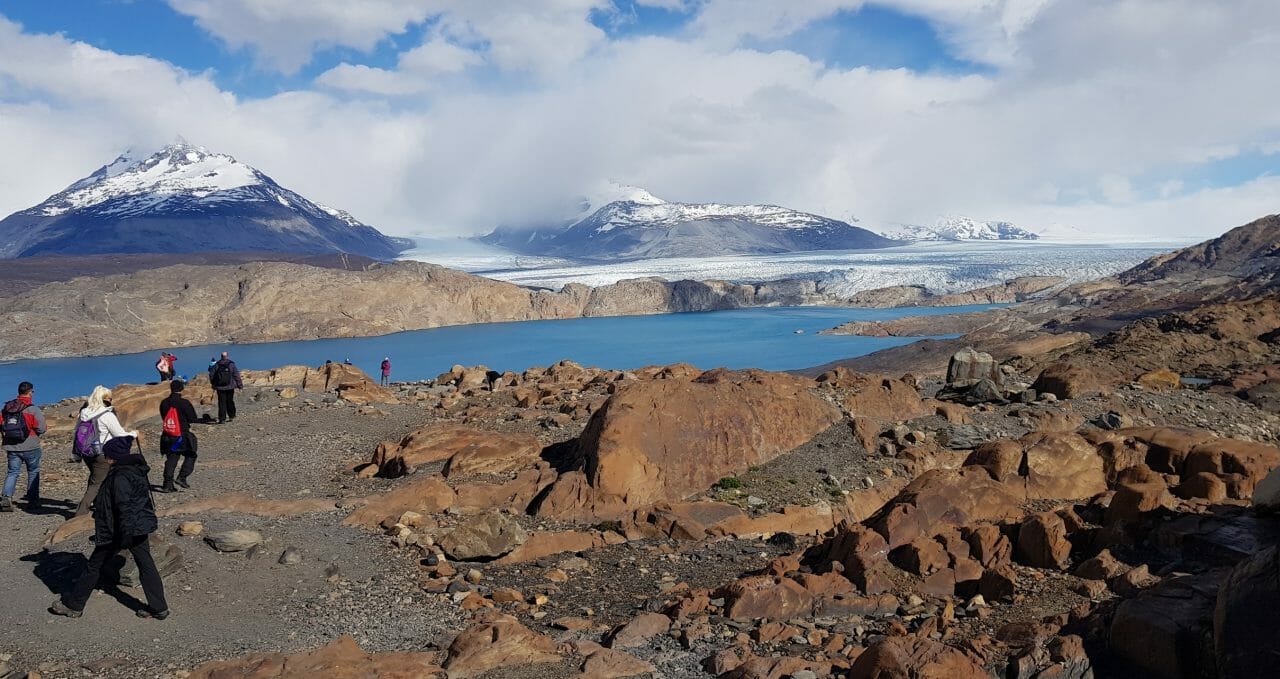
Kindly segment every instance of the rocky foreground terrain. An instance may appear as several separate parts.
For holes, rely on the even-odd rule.
[[[996,314],[961,339],[974,347],[935,345],[881,353],[882,373],[836,367],[802,375],[665,366],[622,372],[564,363],[489,380],[485,367],[457,367],[433,380],[383,389],[349,366],[289,367],[246,375],[243,414],[231,424],[201,428],[201,463],[192,492],[156,496],[162,519],[154,550],[162,555],[173,616],[162,622],[140,620],[128,564],[120,587],[94,595],[82,620],[55,619],[42,611],[84,563],[89,525],[60,513],[80,496],[86,472],[46,453],[46,495],[65,501],[33,514],[0,515],[0,580],[8,584],[0,658],[14,677],[540,677],[915,678],[1272,677],[1280,638],[1274,612],[1280,598],[1280,316],[1272,287],[1280,221],[1270,219],[1092,286],[1077,286]],[[161,386],[120,387],[115,400],[125,420],[156,439]],[[49,451],[67,446],[74,401],[50,407]],[[199,380],[187,390],[207,413],[212,394]]]

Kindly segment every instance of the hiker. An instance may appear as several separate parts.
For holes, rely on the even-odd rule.
[[[93,590],[98,585],[102,566],[122,550],[129,549],[137,566],[147,606],[136,611],[138,617],[162,620],[168,617],[169,611],[165,598],[163,583],[149,548],[149,535],[158,529],[158,522],[151,496],[147,465],[142,455],[132,453],[135,437],[123,436],[111,439],[104,445],[102,454],[110,468],[94,507],[94,549],[88,560],[87,569],[68,592],[50,606],[49,611],[53,614],[76,618],[81,616]]]
[[[178,379],[171,382],[170,386],[171,394],[161,402],[159,408],[162,421],[162,432],[160,438],[160,452],[165,458],[163,484],[158,492],[171,493],[178,491],[175,487],[175,472],[179,457],[183,459],[182,467],[176,478],[176,484],[185,489],[190,489],[188,478],[194,470],[197,454],[197,438],[190,428],[199,418],[192,403],[182,395],[185,385],[184,380]]]
[[[114,439],[124,437],[138,438],[138,431],[125,431],[111,405],[112,391],[99,384],[93,390],[87,402],[80,410],[73,438],[73,455],[84,462],[90,471],[86,491],[77,508],[74,516],[81,516],[89,513],[109,470],[108,462],[102,454],[105,444]]]
[[[391,363],[388,356],[384,358],[380,365],[381,375],[381,380],[380,382],[381,386],[387,386],[389,385],[391,370]]]
[[[348,357],[344,359],[343,364],[348,366],[353,365],[353,364],[349,357]]]
[[[234,399],[235,391],[243,388],[240,372],[234,361],[229,358],[228,352],[223,351],[220,359],[210,366],[209,373],[211,383],[218,396],[218,423],[222,424],[229,420],[234,420],[236,416],[236,407]]]
[[[7,456],[7,472],[0,501],[0,512],[13,512],[12,500],[21,468],[25,465],[27,477],[26,498],[28,512],[40,506],[40,465],[42,454],[40,438],[46,431],[46,421],[41,411],[33,403],[34,385],[26,380],[18,384],[17,397],[5,403],[0,414],[0,432],[2,436],[1,444]]]
[[[172,380],[175,374],[175,369],[174,364],[177,360],[175,355],[163,351],[155,366],[160,375],[160,382]]]

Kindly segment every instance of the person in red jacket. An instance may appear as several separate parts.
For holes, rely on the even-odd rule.
[[[40,436],[46,432],[46,421],[41,411],[33,403],[34,388],[31,382],[24,381],[19,384],[17,397],[4,404],[0,417],[3,431],[2,446],[7,458],[7,471],[0,500],[0,512],[13,512],[12,497],[17,489],[17,482],[21,469],[25,464],[27,475],[26,497],[28,510],[37,509],[40,504],[40,464],[42,456]]]
[[[388,386],[391,372],[391,364],[389,357],[385,357],[381,363],[381,377],[380,384],[383,386]]]

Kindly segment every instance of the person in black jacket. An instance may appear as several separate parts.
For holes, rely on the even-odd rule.
[[[188,478],[194,470],[197,456],[197,439],[190,426],[199,419],[193,404],[181,395],[185,385],[181,379],[176,379],[170,383],[171,394],[160,403],[159,410],[163,425],[163,429],[160,438],[160,452],[165,458],[163,484],[158,492],[169,493],[176,492],[175,483],[175,472],[179,458],[183,459],[181,470],[177,474],[176,484],[183,488],[190,489]]]
[[[103,565],[124,549],[130,550],[138,569],[148,606],[137,611],[139,617],[163,620],[169,616],[162,580],[149,549],[148,536],[158,529],[158,523],[150,492],[149,469],[142,455],[131,453],[134,437],[125,436],[111,439],[104,445],[103,453],[111,467],[93,506],[93,514],[95,523],[94,550],[89,558],[87,570],[75,583],[72,590],[51,605],[49,611],[54,614],[75,618],[80,617],[93,589],[97,586]]]
[[[229,358],[228,352],[223,351],[219,360],[210,365],[209,370],[210,381],[218,396],[218,423],[222,424],[229,420],[234,420],[236,416],[235,391],[243,388],[240,372],[234,361]]]

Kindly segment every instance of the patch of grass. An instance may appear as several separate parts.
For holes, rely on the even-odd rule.
[[[845,496],[843,492],[840,488],[833,486],[828,486],[827,491],[828,495],[834,499],[843,500]]]
[[[716,487],[725,490],[739,489],[742,488],[743,484],[739,478],[730,476],[721,479],[716,483]]]
[[[613,520],[608,520],[595,524],[594,529],[601,532],[606,532],[611,531],[619,533],[623,532],[623,526],[619,521]]]

